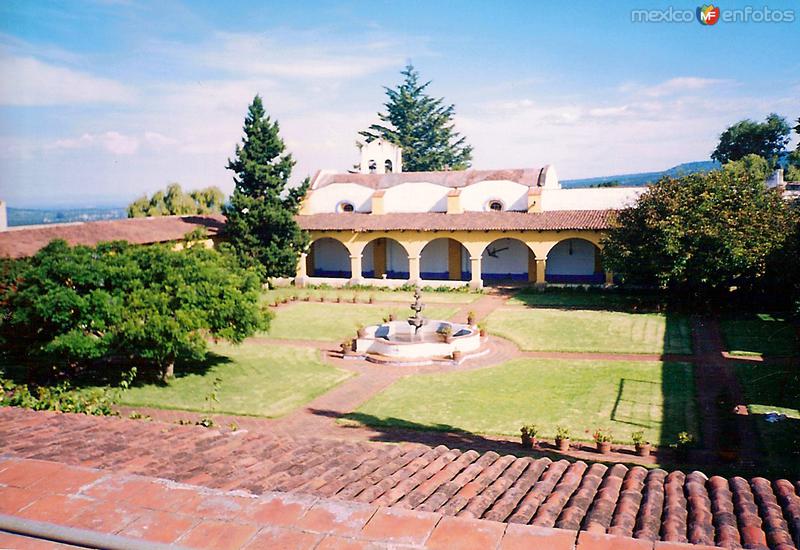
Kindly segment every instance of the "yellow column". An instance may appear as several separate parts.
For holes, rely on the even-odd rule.
[[[420,256],[408,256],[409,270],[409,282],[416,285],[421,283],[420,268]]]
[[[540,259],[536,258],[536,286],[542,286],[546,285],[546,281],[545,277],[546,271],[546,259]]]
[[[360,284],[363,282],[362,273],[362,255],[350,255],[351,265],[351,275],[350,284]]]
[[[605,285],[607,286],[611,286],[615,283],[613,279],[614,275],[612,271],[605,271]]]
[[[307,253],[301,253],[297,264],[297,268],[295,280],[295,286],[299,288],[305,287],[308,281],[307,270]]]
[[[461,270],[461,244],[457,241],[453,239],[448,239],[448,264],[449,280],[460,280],[462,275]]]
[[[528,249],[528,282],[535,282],[537,274],[537,265],[535,255],[532,250]]]
[[[483,284],[481,276],[481,269],[482,259],[481,255],[476,257],[470,257],[471,267],[471,273],[470,288],[479,289],[483,287]]]

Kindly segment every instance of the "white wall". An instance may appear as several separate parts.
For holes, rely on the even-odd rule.
[[[409,272],[408,255],[404,248],[396,241],[389,239],[387,242],[387,270],[395,272]]]
[[[543,211],[558,210],[584,210],[621,209],[633,205],[641,194],[645,192],[646,187],[620,187],[616,188],[554,189],[543,189],[540,199]]]
[[[449,240],[446,238],[440,238],[429,243],[423,248],[421,256],[420,271],[424,273],[447,273],[449,270]]]
[[[335,183],[313,191],[310,196],[308,203],[308,207],[311,214],[322,213],[336,212],[338,204],[343,201],[351,202],[354,206],[357,212],[371,212],[371,199],[373,192],[372,188],[352,183]]]
[[[376,166],[376,173],[382,174],[385,173],[385,161],[389,159],[392,163],[392,173],[397,173],[402,172],[402,149],[396,145],[379,139],[363,145],[361,148],[360,173],[370,173],[369,166],[370,161],[374,161]]]
[[[546,273],[558,275],[592,275],[595,270],[595,246],[590,242],[580,239],[568,239],[557,244],[548,254],[546,264]],[[570,243],[572,246],[572,255],[569,254],[570,248]]]
[[[482,274],[528,274],[528,247],[520,241],[513,239],[498,239],[489,245],[484,251],[482,255]],[[489,256],[488,251],[490,249],[497,250],[508,247],[506,250],[498,251],[496,257]]]
[[[314,251],[314,268],[327,271],[350,271],[350,262],[349,253],[344,245],[332,239],[324,238],[313,243]]]
[[[461,206],[464,211],[481,211],[488,210],[487,202],[493,199],[500,200],[504,205],[504,210],[527,211],[527,204],[528,186],[505,180],[507,181],[484,181],[462,188],[460,196]]]
[[[384,206],[385,212],[447,212],[447,195],[450,189],[446,187],[425,182],[410,182],[391,187],[385,191],[384,200]]]

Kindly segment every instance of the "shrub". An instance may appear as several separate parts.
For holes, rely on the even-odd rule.
[[[528,437],[532,439],[538,435],[539,431],[537,425],[532,424],[528,424],[521,427],[520,431],[523,437]]]
[[[640,446],[647,443],[645,439],[644,433],[643,429],[632,433],[631,436],[632,440],[635,445]]]
[[[613,435],[608,429],[604,428],[597,428],[593,434],[594,441],[598,443],[603,442],[611,442],[613,439]]]
[[[563,440],[571,438],[570,437],[570,433],[568,429],[568,428],[561,426],[556,426],[556,439],[560,439]]]

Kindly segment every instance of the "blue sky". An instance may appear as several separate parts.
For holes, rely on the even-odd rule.
[[[357,160],[357,131],[374,122],[385,98],[382,85],[394,85],[405,62],[412,61],[431,84],[430,92],[456,104],[458,128],[474,147],[474,168],[527,167],[553,163],[562,179],[664,169],[680,162],[707,159],[722,129],[744,116],[759,119],[774,111],[794,120],[800,116],[800,8],[796,2],[725,2],[722,11],[746,6],[795,11],[795,23],[719,23],[711,28],[697,23],[632,23],[631,9],[695,9],[699,4],[684,2],[366,2],[201,2],[104,0],[80,2],[10,1],[0,2],[0,195],[11,207],[121,205],[176,180],[189,189],[215,184],[230,192],[233,180],[224,166],[239,138],[245,109],[255,93],[261,94],[297,161],[295,181],[322,168],[347,169]]]

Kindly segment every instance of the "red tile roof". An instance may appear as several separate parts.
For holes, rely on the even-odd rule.
[[[146,218],[138,218],[91,222],[83,222],[35,226],[16,229],[12,228],[0,233],[0,257],[17,258],[31,256],[54,239],[63,239],[72,245],[95,245],[101,242],[121,240],[136,244],[148,244],[181,240],[186,234],[199,227],[206,228],[209,236],[216,236],[224,225],[225,218],[221,215],[197,216],[170,216]]]
[[[448,187],[462,187],[483,181],[511,181],[530,186],[537,186],[543,173],[549,166],[538,168],[489,170],[444,171],[422,172],[407,172],[384,174],[338,173],[319,172],[315,178],[312,188],[317,189],[335,183],[353,183],[377,189],[383,189],[409,182],[425,182]]]
[[[297,220],[304,230],[344,230],[357,231],[408,230],[435,231],[460,230],[506,230],[510,231],[533,230],[541,231],[552,230],[597,230],[609,228],[610,210],[585,210],[583,211],[551,211],[539,213],[511,212],[472,212],[461,214],[452,214],[425,212],[421,213],[391,213],[380,215],[360,213],[327,213],[297,216]]]
[[[299,493],[389,507],[477,519],[618,536],[645,541],[685,542],[730,548],[793,549],[800,540],[800,480],[710,476],[697,471],[688,473],[614,464],[609,465],[507,455],[404,443],[392,445],[300,437],[265,431],[227,433],[193,426],[31,411],[3,406],[0,410],[0,448],[8,455],[96,466],[231,489],[243,489],[259,495],[271,491]]]

